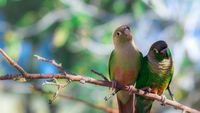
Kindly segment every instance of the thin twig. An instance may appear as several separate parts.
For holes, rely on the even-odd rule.
[[[59,94],[59,92],[57,96],[61,97],[62,98],[71,100],[84,104],[93,108],[99,109],[105,112],[110,113],[118,113],[118,110],[107,107],[105,107],[92,103],[86,101],[81,99],[78,99],[78,98],[67,95]],[[40,92],[45,94],[46,93],[51,93],[55,94],[57,92],[47,92],[42,89],[42,88],[35,86],[33,86],[32,89]]]
[[[67,80],[66,83],[59,83],[54,77],[53,79],[54,81],[49,82],[49,81],[44,83],[43,85],[47,85],[51,84],[52,85],[56,85],[57,87],[57,89],[56,94],[55,92],[53,98],[48,102],[51,103],[55,100],[59,93],[60,89],[66,87],[71,81],[69,79],[65,79]],[[56,68],[60,70],[60,72],[62,72],[66,77],[67,75],[67,71],[63,68],[61,63],[59,64],[54,60],[50,60],[40,56],[36,55],[34,55],[38,60],[50,63],[56,67]]]
[[[136,94],[142,96],[155,100],[162,102],[162,97],[158,95],[151,93],[146,93],[145,91],[138,89],[137,89],[133,86],[124,85],[117,82],[115,86],[116,87],[113,87],[112,82],[107,81],[103,80],[97,80],[93,78],[85,77],[81,75],[77,75],[69,74],[67,73],[66,75],[62,73],[52,74],[33,74],[27,73],[26,76],[27,79],[36,79],[53,78],[68,79],[72,81],[85,81],[83,82],[88,83],[102,86],[115,88],[115,89],[119,90],[123,90],[131,92]],[[183,110],[187,112],[194,113],[200,113],[200,111],[198,111],[194,109],[179,103],[178,102],[167,99],[166,100],[166,105],[169,105],[181,110]],[[11,75],[13,74],[6,74],[8,75],[4,75],[0,76],[0,80],[13,80],[15,78],[22,78],[21,74],[17,74]],[[16,65],[16,64],[14,61],[10,63],[12,66],[18,69],[21,66]],[[3,50],[0,49],[2,54],[2,52]],[[4,57],[9,58],[4,55]],[[13,60],[9,60],[7,61],[11,61]],[[24,72],[26,71],[21,71]]]
[[[24,69],[11,59],[0,47],[0,53],[5,57],[3,58],[7,58],[6,59],[10,64],[11,65],[17,69],[25,78],[27,74],[27,73]]]
[[[170,86],[168,86],[167,89],[169,94],[171,98],[171,99],[175,101],[174,95],[173,94],[170,88]]]
[[[113,87],[112,84],[112,82],[101,80],[97,80],[93,78],[87,79],[86,77],[79,75],[74,75],[68,74],[68,76],[66,76],[63,74],[58,73],[56,74],[27,74],[27,78],[30,79],[39,79],[54,78],[65,79],[69,79],[73,81],[78,81],[83,80],[87,83],[103,86],[108,87]],[[117,83],[115,88],[120,90],[131,91],[131,92],[151,99],[156,100],[160,102],[162,102],[162,100],[161,96],[151,93],[146,93],[145,91],[138,89],[134,88],[134,87],[130,89],[130,86]],[[167,99],[166,100],[166,105],[169,105],[181,110],[184,110],[191,113],[200,113],[200,111],[198,111],[194,109],[179,103],[178,102]],[[0,80],[12,80],[12,79],[17,77],[21,77],[21,75],[15,75],[9,74],[11,75],[2,75],[0,76]]]
[[[109,95],[104,98],[105,101],[107,101],[111,99],[119,90],[115,89],[117,90],[115,90]]]
[[[63,68],[61,63],[59,64],[54,60],[50,60],[40,56],[36,55],[33,56],[36,57],[38,60],[51,63],[53,65],[57,68],[63,73],[66,73],[65,69]]]
[[[95,73],[94,74],[98,75],[104,79],[105,81],[109,81],[108,78],[106,78],[103,74],[96,71],[92,69],[91,72]]]
[[[50,63],[56,67],[56,68],[60,70],[61,73],[62,71],[63,75],[64,73],[66,77],[68,72],[69,73],[71,73],[67,71],[63,68],[61,63],[59,64],[54,60],[50,60],[45,58],[38,55],[34,55],[38,60]],[[70,83],[70,79],[69,81],[68,79],[65,85],[65,86]]]

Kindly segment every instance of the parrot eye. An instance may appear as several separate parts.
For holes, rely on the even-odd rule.
[[[122,33],[118,31],[117,34],[117,36],[120,36]]]
[[[129,26],[125,27],[129,30],[130,30],[130,27]]]
[[[158,50],[154,48],[153,50],[155,54],[156,53],[157,55],[158,51]]]

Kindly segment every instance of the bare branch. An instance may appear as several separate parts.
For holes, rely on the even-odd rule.
[[[59,94],[59,93],[56,95],[62,98],[71,100],[84,104],[93,108],[99,109],[105,112],[110,113],[118,113],[118,110],[107,107],[102,107],[104,106],[97,105],[93,103],[88,102],[84,100],[78,99],[78,98],[67,95]],[[32,89],[38,91],[42,93],[51,93],[55,94],[55,92],[47,92],[43,90],[39,87],[35,86],[34,85]]]
[[[63,73],[65,73],[63,74],[67,73],[65,69],[63,68],[61,63],[59,64],[54,60],[50,60],[40,56],[36,55],[34,55],[38,60],[51,63],[53,65],[57,68]]]
[[[137,89],[133,86],[124,85],[117,82],[116,83],[115,87],[113,87],[112,82],[111,82],[104,80],[97,80],[93,78],[85,77],[81,75],[67,74],[69,73],[63,74],[64,73],[50,74],[31,74],[26,72],[18,65],[11,59],[8,57],[2,49],[0,49],[0,51],[3,55],[9,62],[10,64],[22,73],[23,74],[13,74],[15,75],[9,74],[0,76],[0,80],[12,80],[16,78],[19,78],[17,79],[23,78],[23,76],[21,76],[25,74],[25,78],[28,79],[38,79],[55,78],[64,79],[68,79],[72,81],[76,81],[88,83],[102,86],[115,88],[115,89],[119,90],[123,90],[131,92],[141,96],[147,97],[151,99],[156,100],[160,102],[162,102],[162,97],[158,95],[151,93],[146,93],[145,91],[138,89]],[[178,102],[167,99],[166,100],[166,105],[169,105],[181,110],[192,113],[200,113],[200,111],[198,111],[194,109],[179,103]]]
[[[0,47],[0,53],[5,57],[3,58],[7,58],[6,59],[10,64],[11,65],[15,68],[25,77],[26,77],[27,72],[20,66],[9,57]]]
[[[27,78],[30,79],[38,79],[51,78],[68,79],[69,79],[73,81],[79,81],[83,80],[87,83],[103,86],[108,87],[112,87],[112,82],[101,80],[97,80],[93,78],[89,78],[89,79],[83,76],[79,75],[74,75],[68,74],[68,76],[63,75],[65,74],[61,74],[57,73],[59,74],[27,74]],[[139,95],[150,98],[150,99],[157,100],[157,101],[162,102],[162,100],[161,96],[151,93],[146,93],[145,91],[138,89],[137,89],[133,87],[130,90],[130,86],[117,83],[115,88],[120,90],[131,91],[136,94]],[[172,100],[166,99],[166,105],[169,105],[181,110],[184,110],[191,113],[200,113],[200,111],[198,111],[189,107]],[[4,76],[0,76],[0,80],[12,80],[12,79],[17,77],[21,77],[21,75],[2,75]]]
[[[91,70],[91,72],[92,72],[97,75],[98,75],[104,79],[105,81],[109,81],[103,74],[98,72],[94,70]]]

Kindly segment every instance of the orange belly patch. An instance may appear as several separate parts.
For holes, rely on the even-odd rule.
[[[135,81],[137,77],[137,74],[135,70],[133,69],[123,69],[123,70],[118,67],[116,68],[115,68],[113,73],[114,77],[114,81],[115,80],[123,84],[129,85],[127,84],[133,84]]]
[[[151,92],[159,95],[162,95],[163,91],[167,88],[167,84],[164,84],[160,87],[152,87],[152,88]]]

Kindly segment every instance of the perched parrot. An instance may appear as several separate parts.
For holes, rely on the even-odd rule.
[[[141,54],[137,48],[132,38],[130,27],[126,25],[123,25],[119,27],[114,31],[113,36],[114,49],[111,54],[109,61],[109,75],[110,79],[114,82],[118,82],[122,84],[129,85],[133,85],[135,82],[137,78],[140,68],[140,63],[142,58]],[[117,99],[118,103],[119,113],[133,113],[133,94],[129,94],[129,92],[125,91],[119,91],[117,94]]]
[[[154,94],[162,95],[163,91],[167,88],[168,88],[173,76],[173,70],[174,72],[173,66],[173,62],[170,50],[169,50],[168,46],[165,41],[156,41],[151,47],[147,55],[143,58],[142,63],[141,70],[136,81],[136,88],[140,89],[145,88],[149,88],[151,93],[156,93]],[[150,113],[151,108],[152,106],[153,100],[146,98],[142,96],[136,95],[136,103],[135,108],[136,112],[134,113]]]

